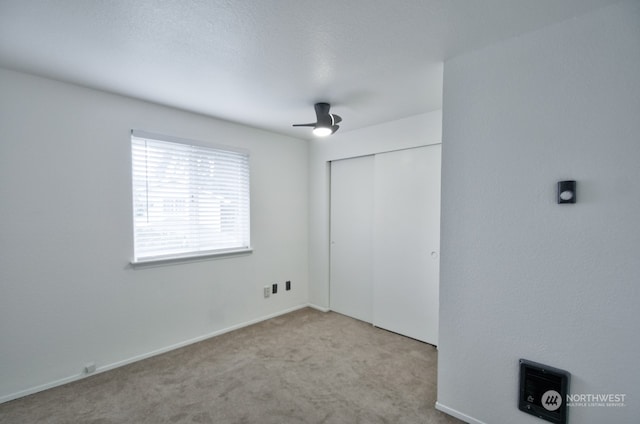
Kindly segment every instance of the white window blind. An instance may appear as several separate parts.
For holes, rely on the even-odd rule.
[[[250,231],[249,154],[234,149],[203,147],[191,141],[133,130],[131,135],[134,237],[134,263],[250,250]]]

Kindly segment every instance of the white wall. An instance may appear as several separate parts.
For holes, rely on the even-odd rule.
[[[0,284],[0,401],[80,376],[86,362],[94,362],[101,369],[259,319],[305,305],[308,300],[308,143],[303,141],[149,103],[0,69]],[[251,154],[251,202],[253,255],[138,269],[128,266],[132,256],[132,225],[130,167],[130,132],[132,128],[246,148]],[[293,290],[263,299],[262,285],[292,280]]]
[[[575,394],[626,394],[626,408],[581,407],[569,408],[570,422],[584,424],[635,423],[640,415],[640,306],[640,1],[619,3],[586,15],[446,61],[444,70],[441,296],[438,396],[439,407],[475,423],[538,423],[542,421],[517,410],[518,358],[526,358],[568,370],[572,375],[570,391]],[[577,179],[577,205],[555,204],[555,182],[566,179]]]
[[[441,137],[442,113],[438,110],[362,129],[336,134],[328,138],[311,140],[309,167],[310,225],[309,270],[309,295],[310,303],[321,308],[329,308],[329,218],[330,182],[329,161],[440,143]]]

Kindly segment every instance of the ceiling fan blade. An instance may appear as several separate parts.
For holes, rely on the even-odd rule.
[[[331,128],[332,132],[330,133],[333,134],[341,127],[338,125],[333,125]]]
[[[316,123],[310,123],[308,124],[294,124],[291,126],[296,127],[315,127],[316,125]]]
[[[333,117],[334,124],[337,124],[341,122],[342,120],[342,119],[339,115],[333,114],[330,115]]]

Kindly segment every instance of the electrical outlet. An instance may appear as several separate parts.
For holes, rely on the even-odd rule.
[[[272,286],[272,293],[275,294],[276,294],[278,290],[278,286],[277,283],[273,283]]]
[[[271,287],[269,286],[264,286],[264,298],[266,298],[270,297],[271,291]]]
[[[289,280],[285,282],[285,290],[287,291],[291,290],[291,281]]]

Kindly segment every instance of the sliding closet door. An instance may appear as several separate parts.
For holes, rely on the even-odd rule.
[[[437,346],[438,332],[439,279],[440,174],[441,154],[440,145],[435,145],[376,155],[374,167],[373,272],[374,279],[373,298],[373,325],[381,327]]]
[[[331,235],[330,256],[330,309],[337,312],[368,322],[372,322],[372,272],[373,268],[372,259],[373,181],[373,155],[357,158],[334,161],[331,164],[331,203],[330,226]]]

